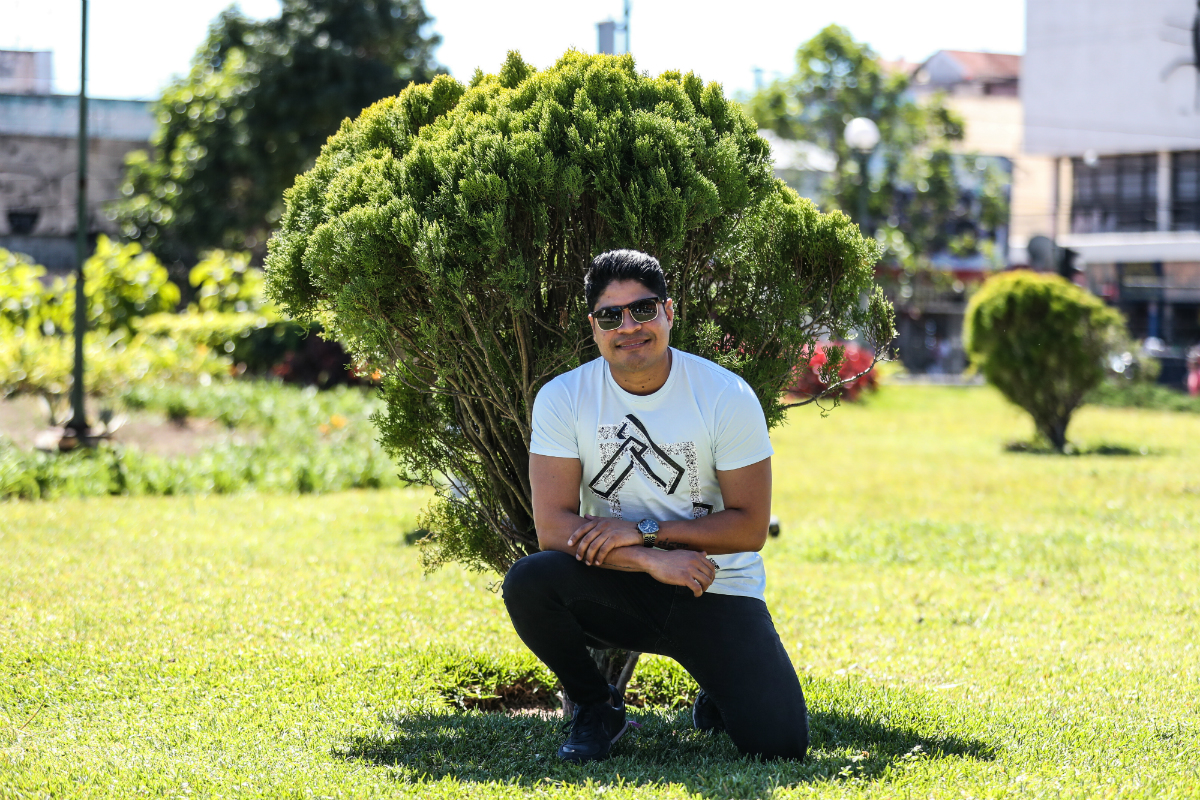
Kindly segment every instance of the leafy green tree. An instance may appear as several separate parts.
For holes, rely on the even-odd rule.
[[[820,201],[853,214],[860,206],[862,192],[867,194],[868,215],[889,260],[907,266],[922,266],[930,255],[948,251],[967,256],[981,249],[984,239],[1007,221],[1007,202],[1002,174],[984,160],[956,155],[953,147],[963,139],[963,121],[938,96],[919,104],[908,95],[909,79],[905,74],[885,71],[871,47],[854,40],[846,29],[832,24],[800,47],[796,54],[796,72],[763,88],[749,99],[746,107],[761,128],[772,130],[782,137],[810,141],[836,155],[836,167]],[[858,157],[843,139],[847,121],[863,116],[876,122],[882,138],[865,176]],[[976,191],[968,191],[967,182],[977,185]]]
[[[250,254],[214,250],[205,254],[204,258],[190,271],[189,282],[195,289],[195,308],[202,312],[245,313],[257,313],[266,305],[263,285],[264,279],[262,270],[250,266]]]
[[[27,330],[37,330],[49,336],[66,330],[71,323],[74,305],[73,283],[57,277],[49,287],[43,281],[47,270],[22,254],[0,249],[0,338],[24,335]]]
[[[970,299],[964,321],[964,345],[974,364],[1010,401],[1027,411],[1033,418],[1038,436],[1060,453],[1067,444],[1066,431],[1074,410],[1105,377],[1105,356],[1126,337],[1122,316],[1089,292],[1060,277],[1020,270],[991,277]]]
[[[85,338],[85,387],[89,395],[110,398],[122,388],[141,380],[182,382],[229,372],[230,363],[205,349],[195,331],[174,331],[172,336],[157,336],[141,329],[148,318],[173,317],[181,295],[160,262],[136,243],[121,244],[101,235],[94,253],[85,264],[85,295],[88,306],[88,329]],[[75,275],[43,285],[44,268],[21,256],[0,251],[0,397],[15,393],[38,394],[45,402],[50,424],[61,424],[71,415],[69,396],[73,381],[74,343],[72,336],[75,305]]]
[[[98,240],[95,253],[85,263],[85,293],[88,303],[88,329],[106,333],[116,330],[133,331],[139,318],[157,313],[175,310],[180,298],[179,289],[170,282],[166,269],[152,254],[144,252],[138,243],[121,244],[101,235]],[[0,334],[18,329],[36,329],[46,336],[61,335],[72,329],[75,304],[75,275],[57,279],[48,287],[42,282],[45,268],[30,261],[24,256],[0,250]]]
[[[88,330],[109,331],[121,329],[131,332],[135,329],[137,319],[153,314],[175,310],[180,298],[180,291],[170,280],[166,269],[152,253],[145,252],[137,242],[122,244],[100,235],[95,252],[85,263],[85,295],[88,299],[89,311]],[[69,292],[65,303],[74,313],[74,294]],[[73,277],[67,286],[74,286]]]
[[[782,391],[823,335],[844,338],[857,331],[880,352],[894,334],[893,311],[872,279],[879,248],[840,213],[825,215],[772,177],[768,147],[740,107],[692,74],[639,75],[630,56],[590,56],[571,50],[554,67],[538,72],[512,52],[497,75],[477,73],[468,88],[445,75],[377,103],[330,138],[312,170],[297,179],[266,262],[268,294],[291,316],[319,320],[369,370],[380,370],[386,409],[378,418],[382,442],[411,480],[440,490],[426,515],[428,566],[449,560],[503,572],[517,558],[537,549],[527,475],[533,398],[547,380],[596,356],[586,319],[582,281],[591,258],[608,248],[631,247],[654,253],[663,264],[677,311],[672,343],[737,371],[755,389],[771,426],[783,422]],[[828,348],[827,383],[837,387],[841,350]]]
[[[131,154],[118,213],[124,237],[137,240],[169,263],[193,264],[199,252],[215,247],[264,253],[266,239],[282,213],[281,195],[299,172],[311,166],[322,145],[343,120],[382,97],[394,95],[412,81],[425,82],[438,71],[431,54],[440,37],[421,32],[429,21],[419,0],[284,0],[279,18],[252,22],[231,7],[211,25],[207,40],[194,57],[189,75],[168,86],[155,107],[160,126],[152,138],[153,151]],[[186,287],[186,271],[178,271],[176,282]]]

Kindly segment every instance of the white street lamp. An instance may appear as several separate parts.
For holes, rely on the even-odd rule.
[[[875,122],[865,117],[857,117],[848,122],[844,131],[844,139],[851,148],[862,153],[869,153],[877,146],[881,138],[879,129]]]

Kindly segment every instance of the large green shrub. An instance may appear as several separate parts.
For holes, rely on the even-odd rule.
[[[1060,452],[1067,444],[1066,431],[1072,414],[1087,393],[1104,380],[1106,355],[1124,338],[1124,323],[1119,313],[1105,305],[1100,299],[1060,277],[1020,270],[993,277],[972,297],[965,314],[964,344],[975,366],[1011,401],[1028,412],[1033,418],[1038,435]]]
[[[537,548],[528,480],[528,448],[533,397],[549,379],[594,357],[581,284],[590,259],[609,248],[633,247],[655,254],[663,264],[677,307],[673,344],[715,360],[744,376],[757,393],[771,426],[783,421],[782,390],[820,337],[861,337],[879,349],[893,338],[893,312],[872,282],[877,250],[842,213],[824,215],[772,177],[769,149],[741,108],[692,74],[639,75],[631,57],[589,56],[572,50],[552,68],[538,73],[513,52],[497,75],[476,74],[468,88],[445,75],[373,105],[329,140],[312,170],[297,179],[267,259],[268,293],[292,316],[317,319],[368,368],[382,371],[386,411],[378,416],[382,441],[412,480],[444,489],[425,520],[432,534],[427,564],[450,560],[503,571],[513,560]],[[841,352],[831,347],[827,368],[835,383]]]

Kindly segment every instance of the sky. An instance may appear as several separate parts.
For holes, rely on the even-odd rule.
[[[720,81],[728,92],[754,89],[756,67],[767,79],[792,72],[794,53],[799,45],[829,23],[840,23],[886,58],[920,61],[940,48],[1018,53],[1024,50],[1025,0],[993,0],[987,4],[948,0],[739,0],[735,3],[706,0],[632,0],[630,44],[639,69],[655,74],[670,69],[695,72],[706,81]],[[569,47],[594,52],[597,45],[596,22],[621,18],[623,0],[425,0],[426,12],[435,18],[432,28],[444,39],[434,56],[459,80],[468,80],[476,67],[495,73],[509,49],[519,49],[526,61],[538,67],[550,66]],[[231,0],[90,0],[89,9],[88,96],[148,99],[156,97],[175,75],[186,74],[191,56],[204,39],[208,24]],[[72,94],[79,89],[80,0],[0,0],[0,49],[53,50],[54,92]],[[238,5],[249,17],[264,18],[278,14],[279,0],[239,0]]]

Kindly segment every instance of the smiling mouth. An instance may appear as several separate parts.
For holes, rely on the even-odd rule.
[[[650,340],[646,339],[628,340],[614,345],[618,349],[636,349],[649,344]]]

